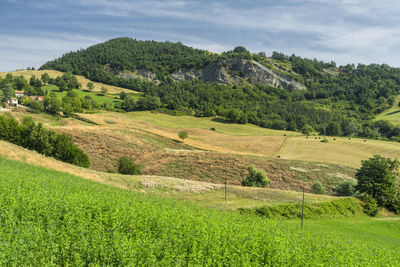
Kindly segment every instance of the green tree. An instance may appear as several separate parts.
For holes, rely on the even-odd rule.
[[[133,161],[134,160],[123,155],[118,161],[118,172],[122,174],[126,174],[133,175],[141,174],[141,166]]]
[[[267,175],[264,170],[258,169],[252,164],[248,168],[249,175],[242,181],[242,185],[245,186],[260,187],[264,187],[271,183],[267,176]]]
[[[44,109],[48,112],[54,114],[59,114],[61,110],[62,104],[60,100],[54,95],[50,95],[52,96],[46,96],[44,100]]]
[[[124,99],[124,100],[121,105],[121,108],[126,111],[129,112],[135,110],[136,105],[135,105],[136,103],[133,97],[129,95]]]
[[[178,133],[179,138],[183,141],[182,142],[188,137],[188,133],[186,131],[182,131]]]
[[[354,195],[355,189],[355,183],[351,181],[347,181],[338,185],[335,189],[336,195],[341,196],[350,196]]]
[[[325,192],[325,188],[320,181],[319,182],[318,180],[314,182],[311,189],[312,193],[317,194],[324,194]]]
[[[362,166],[357,171],[355,176],[358,182],[355,188],[363,195],[368,195],[375,199],[379,207],[387,207],[396,197],[396,187],[395,182],[397,175],[396,171],[399,166],[399,161],[388,158],[382,157],[378,155],[374,155],[373,157],[367,160],[362,160]]]
[[[94,83],[92,82],[88,82],[87,84],[87,88],[90,92],[91,91],[94,89]]]
[[[104,86],[102,86],[101,89],[101,94],[104,95],[108,92],[108,89]]]
[[[314,131],[314,130],[311,125],[307,124],[305,124],[302,129],[301,131],[303,134],[308,136],[309,135],[313,133]]]
[[[123,100],[127,97],[127,93],[123,91],[121,91],[119,95],[121,100]]]
[[[41,75],[41,80],[43,83],[44,84],[48,84],[50,80],[50,77],[48,73],[45,73]]]

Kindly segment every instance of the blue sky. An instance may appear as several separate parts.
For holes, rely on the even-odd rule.
[[[304,0],[250,1],[240,0],[230,1],[192,0],[187,1],[173,0],[139,0],[135,1],[121,0],[71,0],[65,1],[51,0],[0,0],[0,71],[7,71],[34,66],[36,68],[47,61],[58,57],[67,52],[77,50],[112,38],[124,36],[143,40],[178,41],[190,46],[218,52],[230,50],[239,45],[245,46],[252,52],[264,52],[268,55],[275,51],[328,61],[334,60],[339,64],[356,63],[386,63],[393,66],[400,66],[400,2],[391,0]]]

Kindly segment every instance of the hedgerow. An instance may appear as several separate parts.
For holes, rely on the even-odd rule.
[[[51,130],[47,129],[40,123],[35,123],[31,117],[24,117],[21,125],[15,118],[5,115],[0,115],[0,140],[4,140],[26,148],[32,150],[34,150],[46,156],[53,157],[62,161],[83,167],[90,167],[90,162],[86,153],[73,143],[71,138],[63,134],[58,134]]]

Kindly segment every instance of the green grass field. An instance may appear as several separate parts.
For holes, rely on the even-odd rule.
[[[299,230],[299,221],[271,221],[248,215],[241,215],[235,212],[223,212],[204,208],[194,205],[161,198],[154,195],[135,193],[85,180],[75,176],[0,158],[0,226],[0,264],[16,266],[29,265],[125,265],[166,266],[174,265],[197,266],[233,265],[248,266],[270,265],[279,266],[392,266],[400,264],[400,255],[396,238],[399,234],[400,220],[380,221],[363,217],[346,220],[328,220],[306,221],[304,231]],[[365,235],[361,229],[372,229]],[[373,234],[382,235],[373,241]]]
[[[398,104],[400,100],[400,96],[397,96],[396,100],[393,106],[389,109],[381,113],[376,116],[375,120],[386,120],[391,122],[395,124],[400,124],[400,108]]]
[[[360,240],[371,246],[381,247],[382,246],[389,248],[397,249],[400,245],[400,217],[383,217],[379,218],[359,217],[355,217],[351,218],[329,219],[308,220],[305,224],[305,230],[310,232],[318,229],[319,232],[331,233],[336,232],[340,237],[349,239],[350,240]]]
[[[85,96],[89,96],[99,104],[103,104],[105,103],[111,105],[115,103],[118,103],[123,101],[119,98],[119,94],[108,94],[103,95],[98,92],[92,92],[84,90],[76,89],[71,90],[76,93],[79,97],[84,98]],[[45,90],[48,90],[49,93],[54,92],[57,97],[61,99],[63,97],[67,95],[67,91],[59,92],[58,87],[53,85],[49,85],[51,86],[45,86],[41,87]],[[139,94],[129,94],[131,95],[135,98],[139,98]]]

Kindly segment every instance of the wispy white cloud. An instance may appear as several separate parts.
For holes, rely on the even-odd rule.
[[[0,53],[0,71],[7,71],[29,67],[38,67],[46,62],[46,61],[54,59],[69,51],[88,47],[94,43],[100,42],[101,40],[95,37],[83,36],[74,34],[70,35],[63,35],[59,34],[38,36],[32,36],[10,35],[0,34],[0,51],[7,51],[7,53]]]
[[[36,65],[71,50],[75,50],[113,37],[126,36],[141,39],[180,41],[191,46],[218,52],[231,49],[237,45],[242,45],[254,52],[263,51],[269,53],[275,50],[290,54],[295,53],[301,56],[314,57],[328,61],[334,60],[341,64],[363,62],[386,62],[399,67],[400,56],[397,52],[400,43],[399,18],[400,6],[395,0],[289,0],[273,1],[255,0],[251,1],[239,0],[216,1],[212,0],[134,0],[73,0],[64,2],[45,0],[7,0],[22,6],[29,6],[26,22],[2,20],[10,25],[0,25],[0,46],[5,51],[23,51],[27,55],[33,51],[38,58],[25,66]],[[18,34],[12,35],[8,28],[16,27]],[[4,62],[5,55],[0,53],[0,64],[6,66]],[[10,7],[7,18],[13,18],[13,12]],[[47,53],[43,53],[43,46],[47,48]],[[9,60],[12,53],[6,53]],[[34,22],[34,26],[29,27],[30,22]],[[28,30],[21,30],[24,25]],[[50,13],[51,20],[47,19]],[[30,57],[26,56],[27,62]]]

